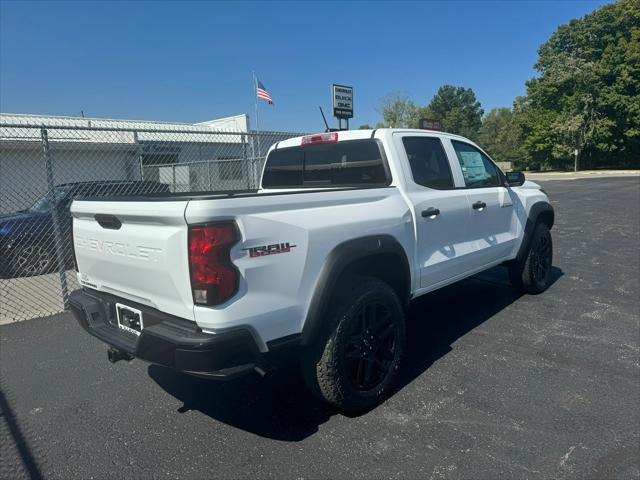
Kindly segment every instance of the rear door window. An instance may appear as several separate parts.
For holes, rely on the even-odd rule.
[[[416,137],[403,137],[402,139],[411,169],[414,182],[423,186],[436,189],[450,189],[454,188],[454,184],[450,165],[440,139],[433,137],[418,136]]]
[[[263,188],[319,187],[330,186],[388,185],[391,181],[380,145],[376,140],[372,139],[339,142],[330,144],[288,148],[273,150],[268,156],[262,182]]]

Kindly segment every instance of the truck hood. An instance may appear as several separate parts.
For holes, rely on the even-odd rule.
[[[520,188],[527,189],[535,189],[540,190],[541,188],[542,187],[538,184],[534,182],[529,180],[525,180],[524,184],[521,186],[520,187]]]

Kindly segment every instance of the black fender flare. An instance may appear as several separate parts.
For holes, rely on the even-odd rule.
[[[541,215],[543,214],[550,217],[550,222],[549,229],[553,226],[555,219],[555,213],[553,208],[549,202],[543,201],[538,201],[532,205],[528,215],[523,235],[523,239],[516,257],[516,261],[521,262],[525,260],[528,250],[532,235]]]
[[[404,304],[408,303],[411,293],[411,271],[405,250],[395,237],[384,234],[355,238],[339,244],[329,253],[321,270],[310,304],[302,332],[302,345],[308,345],[314,341],[320,333],[331,297],[342,273],[354,262],[370,257],[373,262],[376,256],[384,254],[390,254],[397,257],[403,271],[402,280],[403,284],[401,290],[403,294],[400,299]]]

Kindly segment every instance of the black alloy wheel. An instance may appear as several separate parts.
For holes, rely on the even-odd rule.
[[[526,293],[535,294],[541,293],[547,289],[550,283],[553,258],[553,244],[551,234],[548,226],[543,223],[538,223],[535,227],[528,248],[526,255],[521,259],[517,259],[513,261],[508,265],[510,281],[517,288]]]
[[[31,245],[23,245],[17,249],[12,264],[14,274],[22,276],[37,276],[52,272],[53,262],[53,257],[49,248],[43,245]]]
[[[353,388],[366,391],[375,388],[387,375],[394,359],[396,347],[396,330],[391,313],[385,305],[374,300],[369,303],[362,305],[357,315],[344,349],[343,360],[345,369],[348,373],[348,377]]]
[[[542,235],[537,238],[537,243],[532,250],[531,255],[531,271],[535,281],[541,284],[545,284],[551,267],[552,259],[552,252],[550,235]]]
[[[380,404],[391,390],[403,358],[406,331],[404,309],[397,292],[381,279],[359,276],[343,280],[340,284],[327,314],[323,321],[324,328],[304,351],[301,360],[302,373],[308,387],[320,399],[349,414],[356,414]]]

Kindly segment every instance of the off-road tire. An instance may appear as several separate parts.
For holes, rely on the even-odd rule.
[[[538,223],[535,227],[525,257],[520,260],[514,260],[509,266],[509,275],[512,285],[526,293],[537,294],[544,292],[548,288],[550,281],[551,268],[553,259],[553,246],[552,239],[549,228],[543,223]]]
[[[369,277],[351,278],[337,287],[339,292],[334,299],[334,308],[330,309],[323,332],[304,353],[302,363],[302,372],[306,384],[317,397],[346,413],[354,414],[370,408],[382,402],[391,387],[399,369],[404,351],[405,337],[405,326],[404,309],[395,291],[383,281]],[[365,318],[370,319],[368,331]],[[370,382],[364,382],[368,373]]]

